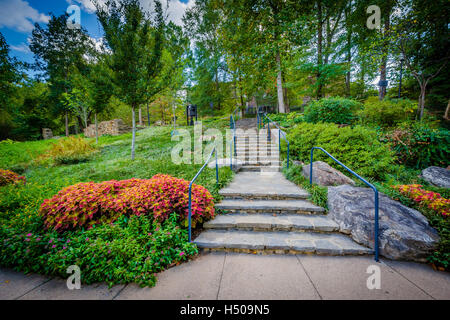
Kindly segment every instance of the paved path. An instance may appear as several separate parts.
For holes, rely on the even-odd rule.
[[[153,288],[141,288],[134,284],[115,286],[109,290],[105,284],[82,286],[81,290],[68,290],[63,279],[52,279],[37,275],[27,275],[9,270],[0,269],[0,299],[86,299],[91,300],[104,299],[108,300],[115,299],[218,299],[222,300],[233,299],[407,299],[450,299],[450,273],[436,272],[429,266],[422,264],[384,260],[376,264],[371,256],[350,256],[342,257],[299,255],[256,255],[221,252],[202,254],[192,261],[159,273],[157,285]],[[366,272],[369,265],[378,265],[381,271],[381,289],[369,290],[366,285],[369,276]]]

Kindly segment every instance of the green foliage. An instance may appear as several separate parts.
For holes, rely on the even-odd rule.
[[[357,118],[357,111],[361,109],[362,105],[358,101],[337,97],[332,98],[326,98],[315,101],[311,101],[305,108],[305,113],[304,111],[305,121],[315,123],[322,122],[342,124],[352,124]]]
[[[34,156],[48,149],[51,140],[28,142],[0,143],[0,152],[9,156],[0,158],[0,163],[13,167],[20,163],[26,163],[25,175],[28,183],[3,186],[0,195],[0,265],[22,271],[67,277],[66,268],[71,265],[78,264],[82,271],[82,283],[106,281],[110,284],[136,282],[142,285],[154,285],[156,273],[188,259],[197,252],[195,246],[187,242],[186,228],[180,217],[172,217],[159,225],[147,216],[128,218],[124,216],[112,224],[102,224],[88,230],[69,231],[58,233],[52,230],[45,231],[44,221],[38,213],[41,205],[44,200],[52,197],[62,189],[80,182],[115,180],[122,180],[134,178],[147,179],[158,173],[168,174],[190,181],[202,165],[176,165],[169,161],[171,148],[177,143],[170,140],[171,127],[156,127],[138,131],[136,139],[139,143],[137,158],[133,161],[128,158],[130,146],[130,133],[120,136],[103,136],[99,138],[100,153],[88,163],[80,163],[53,167],[35,166],[31,163]],[[219,172],[220,184],[216,185],[214,169],[206,168],[195,183],[205,186],[216,200],[220,199],[218,191],[231,180],[233,173],[229,168],[221,168]],[[22,150],[31,150],[31,157]]]
[[[359,116],[362,122],[362,123],[384,127],[391,127],[407,120],[413,120],[417,107],[417,103],[414,102],[407,99],[385,99],[381,101],[376,97],[371,97],[364,102],[364,109],[359,112]]]
[[[53,164],[57,165],[66,164],[71,164],[83,162],[88,161],[96,150],[86,139],[79,137],[74,137],[72,136],[67,138],[63,138],[59,140],[55,143],[50,146],[49,150],[35,159],[37,164]]]
[[[277,123],[283,128],[288,128],[293,126],[304,121],[304,116],[302,113],[294,112],[289,112],[291,113],[284,114],[280,113],[274,114],[268,114],[268,117],[273,121]],[[264,117],[264,121],[267,122],[267,121]]]
[[[434,165],[439,166],[448,166],[450,157],[450,131],[443,128],[432,129],[428,123],[424,122],[408,122],[389,132],[381,135],[380,140],[384,142],[389,142],[396,154],[399,162],[411,167],[421,169]]]
[[[309,163],[310,155],[310,151],[312,147],[322,147],[332,155],[357,173],[366,178],[383,179],[385,175],[393,170],[392,166],[395,160],[394,153],[390,150],[389,145],[379,142],[376,131],[359,126],[353,128],[347,127],[338,128],[338,125],[321,123],[319,124],[301,123],[292,128],[288,136],[291,146],[290,150],[293,157]],[[323,152],[316,150],[314,154],[314,161],[321,160],[333,165],[333,160],[326,156]]]
[[[315,204],[328,210],[327,201],[327,187],[320,186],[315,184],[311,185],[308,180],[303,176],[302,171],[302,166],[292,165],[288,170],[285,166],[283,169],[283,172],[288,180],[293,182],[306,190],[310,193],[310,200]]]

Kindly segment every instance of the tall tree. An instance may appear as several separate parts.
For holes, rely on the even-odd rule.
[[[109,0],[103,5],[97,2],[97,16],[104,30],[106,41],[112,53],[110,66],[114,73],[113,80],[119,92],[119,97],[132,108],[132,134],[131,157],[134,161],[135,155],[136,121],[135,112],[139,105],[146,102],[147,84],[159,74],[159,67],[163,46],[163,39],[162,34],[164,26],[164,20],[162,6],[160,1],[154,1],[155,16],[153,21],[149,15],[145,13],[138,0]]]
[[[86,30],[82,28],[76,29],[67,27],[68,14],[64,14],[60,16],[55,16],[52,14],[50,20],[46,26],[42,27],[36,23],[31,38],[30,49],[34,54],[36,62],[36,68],[42,72],[50,84],[50,94],[54,101],[57,101],[56,106],[59,112],[64,114],[66,136],[69,135],[68,123],[70,110],[66,104],[59,102],[63,101],[62,96],[63,92],[67,94],[70,89],[69,76],[69,71],[74,69],[83,70],[86,64],[86,57],[91,54],[92,46],[92,42]]]

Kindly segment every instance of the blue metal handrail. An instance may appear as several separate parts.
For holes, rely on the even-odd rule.
[[[233,114],[231,114],[230,117],[230,129],[234,130],[233,131],[233,138],[231,142],[230,143],[230,168],[232,171],[233,153],[233,148],[234,150],[234,154],[236,157],[236,125],[235,120]],[[233,146],[234,144],[234,148]]]
[[[192,205],[192,186],[195,181],[202,172],[208,163],[211,158],[213,153],[215,153],[215,159],[216,165],[215,163],[216,171],[216,181],[217,185],[219,183],[218,168],[218,162],[217,149],[218,148],[214,147],[207,160],[191,181],[189,185],[188,198],[188,228],[189,232],[188,239],[190,243],[191,241],[191,225]]]
[[[287,169],[289,169],[289,158],[290,144],[286,136],[286,134],[285,132],[281,130],[280,126],[275,122],[270,119],[267,115],[267,113],[264,113],[263,116],[268,119],[268,123],[267,121],[268,127],[267,129],[268,133],[268,141],[272,141],[271,140],[270,123],[273,123],[278,129],[279,133],[278,137],[279,153],[281,153],[281,133],[283,133],[283,139],[286,141],[287,145]]]
[[[315,148],[322,151],[333,160],[362,181],[372,189],[373,189],[375,198],[374,197],[375,209],[375,216],[374,214],[375,224],[374,246],[375,254],[375,261],[379,262],[379,197],[377,188],[353,171],[346,166],[334,157],[321,147],[314,147],[311,149],[310,170],[310,183],[312,186],[313,174],[313,155]]]

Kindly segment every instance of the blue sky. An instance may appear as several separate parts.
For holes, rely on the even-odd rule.
[[[34,61],[33,56],[28,47],[28,39],[31,35],[34,23],[44,24],[49,20],[50,12],[57,16],[63,14],[71,4],[78,5],[81,9],[81,25],[88,30],[89,34],[92,38],[98,39],[102,37],[102,30],[97,20],[91,0],[0,0],[0,32],[5,36],[6,40],[10,47],[11,55],[23,61],[32,63]],[[187,7],[193,6],[194,0],[170,0],[168,9],[169,19],[181,25],[181,18]],[[149,4],[152,0],[141,0],[143,7],[148,8]],[[163,0],[163,5],[165,5],[165,0]]]

